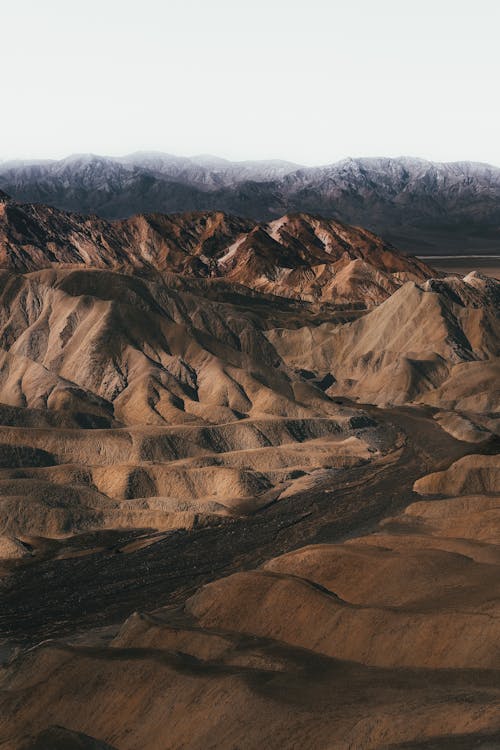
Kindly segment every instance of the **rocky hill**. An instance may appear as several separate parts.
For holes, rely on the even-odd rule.
[[[216,212],[202,212],[168,215],[158,214],[138,215],[125,220],[110,222],[94,216],[85,217],[38,204],[17,204],[4,194],[0,206],[0,267],[22,272],[60,265],[105,268],[155,278],[166,272],[180,273],[191,276],[225,278],[261,292],[310,301],[321,300],[337,304],[369,306],[384,300],[405,281],[429,278],[434,272],[422,262],[398,252],[395,248],[367,230],[305,214],[287,215],[276,221],[262,224]]]

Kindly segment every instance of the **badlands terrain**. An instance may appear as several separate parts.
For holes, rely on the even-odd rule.
[[[214,211],[137,215],[115,221],[17,201],[2,192],[0,206],[0,750],[206,750],[395,748],[500,748],[500,282],[474,271],[464,274],[439,272],[361,227],[300,212],[258,221]]]

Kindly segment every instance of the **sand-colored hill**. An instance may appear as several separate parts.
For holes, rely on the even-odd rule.
[[[0,301],[0,401],[0,504],[2,509],[0,531],[11,539],[2,555],[9,558],[16,553],[17,537],[61,537],[98,528],[189,528],[212,517],[254,512],[285,491],[290,495],[300,489],[297,479],[360,464],[379,454],[380,442],[374,420],[367,420],[364,436],[358,412],[337,406],[320,387],[290,370],[264,335],[264,320],[245,309],[254,299],[226,285],[219,291],[215,280],[208,300],[198,284],[168,276],[156,282],[103,270],[51,269],[20,275],[3,271]],[[287,315],[275,298],[259,300],[271,317]],[[225,301],[233,295],[237,303]]]
[[[417,493],[424,495],[437,495],[448,494],[465,495],[475,493],[487,495],[493,493],[497,493],[500,487],[500,455],[469,455],[452,464],[447,470],[429,475],[417,481],[414,488]]]
[[[4,276],[0,320],[0,332],[4,350],[0,389],[1,400],[9,405],[83,411],[82,400],[101,416],[112,415],[121,422],[158,424],[197,421],[225,422],[242,415],[261,413],[305,415],[314,403],[326,402],[322,392],[308,384],[298,383],[307,404],[302,410],[294,394],[294,384],[261,331],[234,307],[210,302],[197,295],[183,293],[165,284],[156,284],[103,272],[69,272],[45,271],[22,277]]]
[[[450,409],[467,412],[500,413],[500,359],[493,358],[485,361],[462,362],[453,366],[450,370],[449,375],[438,388],[425,394],[423,400],[430,405],[445,409]]]
[[[496,377],[500,347],[500,282],[472,273],[462,280],[454,277],[417,284],[409,281],[386,301],[356,321],[339,326],[326,323],[316,327],[307,326],[293,330],[277,329],[267,333],[268,339],[292,368],[313,370],[323,377],[329,375],[333,380],[329,393],[353,396],[364,401],[381,404],[425,401],[446,408],[458,406],[472,412],[496,410]]]

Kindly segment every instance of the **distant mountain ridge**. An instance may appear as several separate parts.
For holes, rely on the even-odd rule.
[[[45,203],[62,209],[114,219],[125,218],[137,213],[199,211],[221,211],[261,221],[273,220],[287,213],[306,212],[366,227],[409,252],[425,254],[480,252],[497,254],[500,249],[500,168],[485,164],[468,162],[438,163],[408,157],[345,159],[329,166],[305,167],[281,160],[233,162],[208,155],[187,158],[167,154],[143,152],[122,157],[104,157],[92,155],[76,155],[57,161],[14,161],[0,163],[0,188],[20,201]]]

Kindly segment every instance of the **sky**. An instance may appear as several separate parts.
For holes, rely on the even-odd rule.
[[[60,158],[72,153],[122,154],[157,150],[180,155],[213,154],[235,160],[279,158],[310,165],[330,163],[346,157],[411,155],[440,161],[473,160],[500,165],[500,55],[498,50],[500,0],[189,0],[0,0],[0,40],[2,52],[0,160],[19,158]]]

